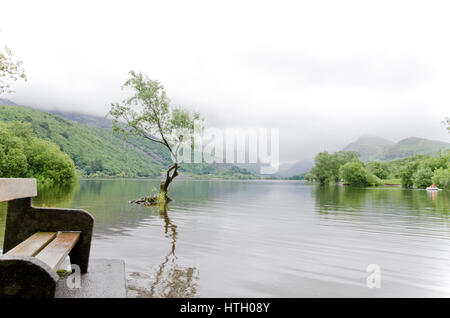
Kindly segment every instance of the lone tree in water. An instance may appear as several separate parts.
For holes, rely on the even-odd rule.
[[[123,84],[122,89],[129,88],[133,91],[133,96],[127,99],[123,100],[122,104],[117,103],[113,103],[108,114],[113,118],[113,130],[124,135],[130,134],[142,137],[156,143],[163,144],[171,154],[174,164],[167,169],[165,180],[160,184],[159,195],[155,196],[151,196],[135,201],[136,203],[151,204],[171,201],[168,196],[169,190],[169,186],[173,180],[178,174],[179,165],[178,160],[178,151],[180,146],[185,143],[190,141],[193,135],[195,123],[200,120],[199,114],[180,108],[175,108],[171,107],[169,98],[167,96],[164,88],[160,82],[155,80],[151,80],[147,75],[130,71],[130,78]]]

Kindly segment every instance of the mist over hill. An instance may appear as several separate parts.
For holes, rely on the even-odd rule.
[[[49,113],[54,114],[73,121],[90,126],[96,127],[107,128],[111,128],[113,124],[112,121],[104,117],[87,114],[79,112],[75,112],[56,110],[49,110],[34,106],[20,105],[8,99],[0,98],[0,104],[10,106],[21,106],[38,110]]]
[[[9,122],[15,121],[26,122],[31,124],[34,133],[37,137],[49,140],[57,144],[61,150],[69,155],[83,175],[131,177],[158,177],[172,162],[169,151],[162,145],[148,141],[142,138],[130,135],[124,140],[121,136],[113,134],[109,124],[109,120],[100,117],[75,113],[41,111],[32,107],[20,106],[9,100],[0,100],[0,121]],[[190,175],[236,179],[255,179],[256,175],[244,169],[231,165],[227,165],[200,163],[202,164],[181,164],[179,172]]]
[[[342,151],[354,151],[359,153],[361,160],[366,162],[379,160],[380,161],[387,161],[400,159],[420,154],[423,155],[435,155],[440,151],[444,151],[450,148],[450,143],[446,142],[415,137],[411,137],[403,139],[396,143],[392,141],[383,138],[372,136],[361,136],[360,138],[343,148]]]
[[[310,160],[304,160],[291,163],[287,163],[281,164],[279,170],[276,174],[276,176],[284,178],[289,177],[290,177],[303,173],[309,172],[311,169],[313,165],[313,161],[312,159]]]
[[[354,151],[359,153],[361,160],[366,161],[374,160],[373,159],[378,156],[382,156],[383,152],[387,149],[395,145],[395,142],[379,137],[371,136],[364,135],[359,138],[342,149],[344,151]]]
[[[435,155],[450,148],[450,143],[446,142],[415,137],[411,137],[403,139],[396,143],[387,139],[375,136],[364,135],[359,138],[342,149],[342,151],[353,151],[360,154],[360,159],[365,162],[376,161],[389,161],[407,158],[416,155]],[[285,178],[299,175],[310,171],[313,165],[313,160],[305,160],[281,165],[279,170],[276,174],[276,176]]]
[[[406,138],[396,142],[376,136],[363,135],[342,149],[344,151],[354,151],[359,153],[361,160],[365,162],[374,161],[386,161],[400,159],[419,154],[433,155],[442,150],[450,149],[450,143],[446,142],[415,137]],[[126,148],[114,153],[110,159],[118,162],[116,156],[130,150],[130,156],[138,158],[135,164],[139,166],[150,165],[150,173],[139,172],[138,175],[151,176],[161,173],[166,165],[170,165],[170,157],[168,153],[163,154],[165,150],[144,140],[135,137],[129,138],[125,143],[119,136],[115,136],[113,142],[116,146],[110,146],[111,150],[118,145]],[[20,109],[32,109],[46,114],[50,114],[90,127],[82,130],[94,129],[95,133],[91,137],[85,136],[89,142],[95,136],[109,140],[111,136],[112,121],[104,117],[74,112],[55,110],[44,110],[34,106],[20,106]],[[230,170],[235,165],[234,171],[246,175],[249,171],[252,175],[259,175],[260,164],[238,164],[234,165],[216,164],[209,167],[207,163],[195,166],[185,165],[184,169],[195,174],[213,175],[220,171]],[[303,160],[295,162],[281,164],[279,170],[274,176],[285,178],[308,172],[313,165],[313,157],[309,160]],[[95,155],[78,155],[86,152],[80,150],[73,154],[77,167],[83,168],[99,158],[90,158]],[[10,100],[0,98],[0,104],[17,107],[18,104]],[[59,144],[62,149],[66,148],[73,149],[64,143],[52,140]],[[38,117],[42,121],[48,120],[49,116],[44,118]],[[38,126],[37,132],[45,135]],[[0,120],[7,120],[3,115]],[[92,153],[99,152],[93,148]],[[124,166],[125,172],[130,169]],[[123,155],[120,160],[125,160]],[[91,149],[88,145],[85,149]],[[96,155],[100,158],[104,156]],[[118,172],[114,170],[113,174]]]

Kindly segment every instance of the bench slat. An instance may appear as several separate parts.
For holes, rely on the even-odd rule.
[[[64,260],[67,256],[78,240],[80,236],[80,232],[62,232],[49,244],[39,253],[35,257],[39,259],[47,264],[56,271],[60,265]]]
[[[34,256],[37,254],[55,238],[58,232],[37,232],[21,243],[6,253],[5,256]]]
[[[0,178],[0,202],[8,201],[11,200],[24,198],[33,197],[37,196],[37,188],[36,179],[28,178]]]

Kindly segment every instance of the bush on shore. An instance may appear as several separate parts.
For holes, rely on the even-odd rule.
[[[36,178],[40,185],[45,185],[64,184],[72,182],[76,177],[76,173],[74,163],[68,155],[62,152],[58,146],[52,142],[37,138],[33,136],[31,125],[19,122],[7,123],[0,122],[0,177],[8,178],[13,177]]]

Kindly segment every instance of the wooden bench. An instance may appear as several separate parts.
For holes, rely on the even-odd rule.
[[[81,273],[86,273],[88,269],[89,257],[93,225],[93,218],[87,211],[72,209],[34,208],[31,204],[31,198],[37,195],[36,179],[4,179],[0,178],[0,202],[8,201],[3,254],[0,258],[0,297],[54,297],[56,285],[59,278],[56,272],[64,260],[69,256],[71,264],[79,266]]]

